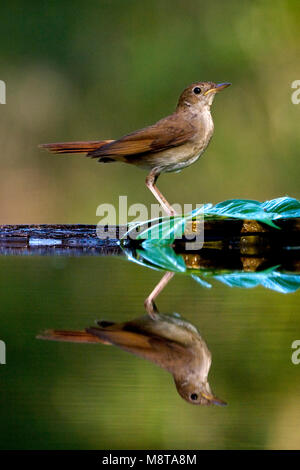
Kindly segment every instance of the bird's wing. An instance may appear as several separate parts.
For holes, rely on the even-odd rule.
[[[185,119],[181,119],[179,123],[175,113],[159,121],[154,125],[139,130],[103,146],[87,154],[89,156],[93,158],[104,157],[128,157],[151,152],[158,152],[184,144],[196,134],[197,130],[195,126]]]
[[[189,349],[180,344],[175,341],[165,339],[165,338],[154,335],[146,331],[139,331],[139,328],[136,329],[129,321],[126,325],[126,329],[118,324],[112,327],[104,328],[91,327],[86,329],[87,333],[96,337],[102,342],[109,344],[109,343],[119,347],[124,350],[155,363],[169,371],[173,371],[173,366],[180,361],[184,360],[187,356],[190,357],[190,353]]]

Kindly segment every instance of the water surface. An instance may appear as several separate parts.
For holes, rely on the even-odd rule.
[[[47,328],[66,329],[82,329],[94,324],[95,320],[127,321],[142,315],[144,300],[161,278],[162,273],[127,261],[124,257],[1,256],[0,261],[1,291],[1,323],[0,338],[7,344],[7,365],[0,365],[1,433],[1,449],[128,449],[132,448],[161,449],[241,449],[299,448],[300,407],[298,398],[300,393],[300,365],[294,365],[291,360],[293,340],[300,339],[299,313],[300,301],[299,292],[284,294],[259,286],[252,289],[232,288],[210,278],[211,288],[204,288],[187,275],[177,273],[157,299],[157,304],[161,312],[168,313],[177,312],[198,328],[212,353],[212,365],[208,377],[213,390],[228,403],[227,407],[201,407],[188,404],[177,394],[171,375],[151,363],[111,346],[49,342],[36,339],[36,335]]]

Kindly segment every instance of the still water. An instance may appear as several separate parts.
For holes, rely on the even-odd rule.
[[[171,374],[151,362],[111,345],[45,341],[35,338],[49,328],[60,330],[81,330],[96,326],[94,321],[127,322],[145,314],[144,301],[165,273],[130,261],[119,250],[115,256],[1,256],[0,261],[1,293],[1,318],[0,339],[6,343],[6,365],[0,365],[1,432],[0,447],[4,449],[266,449],[300,448],[300,366],[292,362],[292,343],[300,337],[300,292],[296,279],[285,279],[274,289],[274,275],[269,282],[246,282],[247,287],[240,287],[240,282],[222,282],[215,275],[200,281],[182,272],[177,272],[154,301],[162,314],[177,313],[197,328],[212,357],[208,378],[212,393],[227,402],[227,406],[195,406],[182,399],[177,392]],[[293,287],[285,289],[287,283]]]

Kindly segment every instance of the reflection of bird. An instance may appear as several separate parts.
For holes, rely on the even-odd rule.
[[[230,85],[229,83],[216,84],[212,82],[199,82],[191,85],[184,90],[179,99],[177,107],[174,113],[152,125],[129,134],[117,140],[109,140],[44,144],[40,146],[54,153],[85,153],[92,158],[97,158],[99,162],[105,163],[118,161],[136,165],[150,171],[146,179],[146,184],[168,215],[175,215],[174,210],[155,185],[160,173],[179,171],[195,162],[205,150],[212,136],[214,128],[210,110],[215,94]]]
[[[48,330],[37,338],[51,340],[77,342],[112,344],[154,363],[163,368],[172,374],[179,394],[189,403],[203,405],[216,404],[225,406],[225,402],[215,397],[212,393],[207,379],[211,363],[211,355],[206,344],[195,327],[182,319],[178,314],[168,315],[156,313],[152,317],[145,315],[129,322],[117,323],[102,321],[98,322],[98,327],[87,328],[86,331],[74,331]]]

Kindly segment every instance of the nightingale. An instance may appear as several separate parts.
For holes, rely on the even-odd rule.
[[[101,163],[124,162],[148,170],[148,174],[146,178],[146,185],[169,216],[175,215],[174,209],[156,186],[156,181],[161,173],[172,172],[177,172],[197,161],[208,145],[213,134],[214,126],[210,109],[216,94],[230,85],[230,83],[196,82],[187,87],[181,94],[175,111],[170,115],[149,126],[128,134],[117,140],[106,140],[67,142],[43,144],[39,146],[57,154],[72,153],[85,153],[89,157],[96,159]]]
[[[194,325],[182,319],[179,314],[168,315],[155,312],[155,316],[145,315],[128,322],[118,323],[103,321],[97,322],[98,326],[88,328],[82,331],[54,330],[47,330],[37,338],[41,339],[82,343],[99,343],[113,345],[154,363],[172,374],[178,392],[183,399],[192,404],[201,405],[227,405],[224,401],[218,398],[212,393],[208,380],[208,375],[211,364],[211,354],[205,342]]]

